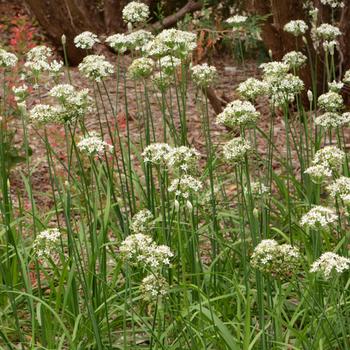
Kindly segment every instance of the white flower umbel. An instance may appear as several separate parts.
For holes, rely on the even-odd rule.
[[[14,92],[16,102],[20,102],[25,100],[28,95],[28,86],[25,84],[24,84],[17,86],[13,86],[12,88],[13,94]]]
[[[253,104],[248,101],[235,100],[229,103],[222,112],[218,115],[216,120],[217,124],[224,125],[228,127],[251,126],[256,124],[256,122],[260,115],[256,110]]]
[[[313,183],[320,184],[324,181],[332,177],[333,173],[331,169],[326,165],[328,164],[318,164],[320,165],[315,165],[311,166],[304,171],[304,173],[309,175]]]
[[[318,27],[316,29],[316,35],[319,39],[329,41],[336,40],[337,37],[341,35],[341,32],[338,27],[332,25],[327,23],[323,23]]]
[[[38,75],[40,73],[44,71],[48,71],[50,70],[50,66],[49,59],[52,55],[52,51],[51,48],[41,45],[43,46],[37,46],[31,49],[26,55],[26,61],[24,66],[31,71],[34,75]]]
[[[339,197],[346,205],[350,205],[350,178],[348,177],[342,176],[334,181],[333,183],[328,186],[328,192],[329,190],[331,196],[335,198],[335,197]]]
[[[343,82],[347,84],[350,84],[350,69],[346,71],[343,78]]]
[[[148,5],[145,4],[140,2],[134,1],[132,1],[129,3],[123,8],[122,13],[123,20],[127,23],[137,24],[144,23],[148,20],[150,13]]]
[[[181,198],[187,201],[186,203],[190,210],[192,207],[192,203],[191,205],[190,198],[191,194],[194,194],[199,192],[202,188],[203,187],[202,182],[193,177],[189,175],[184,175],[179,178],[175,179],[171,182],[170,186],[168,189],[169,192],[174,192],[176,199],[176,200],[180,198]]]
[[[165,74],[161,72],[155,72],[151,77],[152,82],[157,89],[164,92],[173,82],[173,76]]]
[[[74,43],[77,48],[86,49],[92,49],[92,48],[96,42],[97,43],[100,42],[96,34],[93,33],[89,31],[85,31],[75,37],[74,39]]]
[[[327,112],[315,118],[315,124],[321,126],[325,128],[335,128],[343,126],[350,123],[350,113],[348,112],[342,114],[331,112]]]
[[[139,79],[144,79],[148,78],[151,74],[153,70],[154,66],[154,61],[150,58],[142,57],[134,60],[131,64],[128,69],[128,74],[131,78],[136,80]]]
[[[141,50],[142,51],[145,46],[146,45],[154,39],[154,35],[150,32],[145,30],[140,30],[134,31],[127,35],[128,47],[131,50],[139,51]]]
[[[106,38],[105,42],[113,49],[117,52],[121,54],[125,53],[129,48],[130,47],[130,43],[129,36],[123,33],[118,33],[110,36]]]
[[[245,157],[251,150],[252,149],[250,143],[244,139],[240,137],[237,137],[226,143],[223,147],[223,155],[226,161],[230,162],[231,163],[239,163],[243,161],[244,161]]]
[[[0,50],[0,66],[6,68],[11,68],[13,67],[17,64],[18,60],[18,59],[16,55],[6,51],[7,50],[1,49]]]
[[[321,164],[326,166],[332,170],[335,171],[339,171],[339,170],[343,164],[345,156],[345,154],[342,150],[335,146],[327,146],[322,149],[316,152],[314,158],[312,162],[313,165],[319,165]]]
[[[104,141],[99,134],[95,132],[91,132],[90,134],[81,138],[80,142],[78,142],[77,146],[79,150],[88,154],[92,156],[103,157],[106,152],[112,152],[113,150],[113,146]]]
[[[58,228],[52,228],[43,231],[38,234],[33,244],[33,248],[38,258],[51,257],[52,254],[56,249],[60,240],[61,234]]]
[[[152,269],[160,269],[164,266],[170,266],[170,260],[173,256],[173,254],[168,246],[162,245],[157,246],[151,237],[141,233],[137,233],[128,236],[121,244],[119,250],[120,254],[123,259],[131,264],[136,265],[140,265]]]
[[[166,280],[162,275],[158,274],[154,274],[144,277],[140,286],[140,292],[142,296],[142,298],[146,301],[155,301],[158,299],[157,298],[165,296],[168,292],[169,286]]]
[[[299,265],[300,261],[300,254],[298,249],[288,244],[279,245],[275,240],[271,239],[267,239],[261,241],[255,248],[251,258],[251,265],[262,272],[270,274],[273,276],[278,278],[287,277],[293,274]]]
[[[150,223],[154,218],[153,214],[147,209],[145,209],[138,212],[138,213],[133,216],[132,221],[130,227],[131,231],[135,233],[147,233],[150,227]]]
[[[142,47],[142,51],[145,56],[159,58],[170,54],[171,53],[171,49],[157,37],[155,39],[147,43]]]
[[[31,109],[29,113],[29,118],[31,122],[36,123],[40,123],[45,124],[55,122],[60,122],[59,109],[56,107],[44,104],[38,104]]]
[[[295,51],[290,51],[292,52],[289,52],[283,56],[282,61],[290,66],[290,68],[295,69],[302,67],[306,62],[307,60],[307,58],[303,53]]]
[[[295,36],[297,36],[304,35],[308,29],[308,27],[306,23],[302,20],[293,20],[289,22],[284,26],[284,31],[285,31]]]
[[[288,72],[290,69],[289,65],[284,62],[273,61],[273,62],[264,63],[259,66],[263,71],[263,75],[265,80],[267,80],[285,77],[285,76]]]
[[[226,19],[226,23],[237,26],[237,25],[241,25],[246,22],[248,18],[247,16],[239,15],[235,15]]]
[[[328,5],[332,7],[333,8],[337,8],[337,7],[341,8],[344,7],[344,2],[341,0],[321,0],[321,3],[324,5]]]
[[[200,156],[200,153],[196,149],[185,146],[181,146],[177,147],[171,148],[169,152],[165,156],[168,168],[174,170],[178,170],[181,172],[188,172],[196,167]]]
[[[142,156],[145,163],[150,163],[158,165],[165,165],[167,158],[168,153],[170,152],[172,148],[168,144],[164,143],[153,143],[145,148],[143,152],[142,151]]]
[[[315,273],[320,273],[326,280],[331,278],[333,276],[339,275],[346,271],[350,269],[350,259],[345,257],[339,256],[338,254],[331,252],[326,252],[320,256],[320,258],[315,261],[312,265],[310,272]]]
[[[327,112],[336,112],[342,110],[344,107],[344,102],[342,97],[339,93],[331,91],[327,92],[327,93],[323,94],[318,97],[318,106],[323,110]]]
[[[97,82],[101,82],[105,78],[109,76],[114,73],[113,65],[106,60],[104,55],[89,55],[84,57],[83,61],[79,64],[78,68],[81,73],[88,79],[93,80]]]
[[[331,209],[326,207],[320,206],[315,206],[308,212],[302,216],[300,223],[303,226],[308,227],[314,229],[324,228],[332,224],[337,221],[337,216],[334,210]]]
[[[168,55],[167,55],[159,59],[159,65],[162,73],[166,75],[173,75],[177,67],[181,65],[181,61],[179,58]]]
[[[247,100],[254,101],[255,101],[257,97],[267,94],[268,90],[268,85],[266,82],[253,78],[249,78],[243,82],[239,84],[237,90],[241,97]]]
[[[206,63],[203,64],[194,66],[191,69],[193,82],[198,86],[201,87],[207,87],[211,85],[213,83],[217,76],[217,71],[215,67],[214,66],[210,66]]]
[[[335,81],[329,82],[328,83],[328,87],[330,91],[338,93],[339,92],[340,92],[344,85],[344,83],[340,81],[338,81],[338,82],[334,80]]]

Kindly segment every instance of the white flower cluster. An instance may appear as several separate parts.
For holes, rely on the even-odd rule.
[[[121,244],[119,250],[122,258],[126,261],[132,264],[137,265],[141,265],[152,270],[157,269],[161,269],[164,265],[166,266],[170,265],[170,260],[173,256],[173,254],[168,246],[164,245],[157,245],[150,236],[141,233],[137,233],[128,236]]]
[[[142,153],[142,156],[145,163],[151,163],[157,165],[165,165],[167,160],[167,156],[171,149],[171,146],[165,143],[153,143],[146,147]]]
[[[287,277],[293,274],[299,265],[300,259],[300,254],[298,249],[288,244],[279,245],[275,240],[271,239],[267,239],[261,241],[255,248],[251,258],[251,266],[259,270],[264,273],[268,273],[275,277],[280,278]]]
[[[63,66],[63,62],[54,60],[50,61],[52,56],[52,52],[51,48],[41,45],[43,46],[37,46],[33,48],[27,53],[26,57],[26,61],[24,66],[32,72],[36,76],[45,71],[48,71],[57,74]]]
[[[96,42],[97,43],[100,42],[96,34],[93,33],[89,31],[85,31],[75,37],[74,39],[74,43],[77,48],[86,49],[92,49],[92,48]]]
[[[178,58],[173,56],[167,55],[161,58],[160,58],[159,62],[160,68],[162,73],[166,75],[172,75],[175,71],[177,67],[181,65],[181,60]]]
[[[350,123],[350,113],[348,112],[341,114],[333,112],[327,112],[315,118],[315,124],[321,126],[325,128],[335,128],[343,126]]]
[[[332,41],[336,39],[337,37],[341,35],[341,32],[338,27],[332,25],[327,23],[323,23],[318,27],[316,29],[316,35],[319,39],[327,41]]]
[[[344,102],[342,97],[339,93],[331,91],[328,92],[323,94],[319,96],[318,101],[318,106],[323,110],[327,112],[336,112],[344,108]]]
[[[152,82],[157,89],[161,91],[166,91],[166,90],[174,81],[173,82],[173,78],[171,75],[165,74],[161,72],[155,72],[152,76],[151,78]]]
[[[296,51],[292,51],[285,54],[282,59],[283,62],[289,65],[290,68],[294,68],[295,69],[299,68],[303,66],[307,60],[307,58],[303,53]]]
[[[146,301],[153,301],[158,298],[166,295],[168,291],[169,287],[169,286],[166,280],[162,275],[158,274],[152,274],[144,277],[140,286],[140,292],[142,296],[142,298]]]
[[[129,47],[129,44],[128,35],[127,35],[123,33],[116,33],[118,34],[114,34],[106,38],[105,42],[112,48],[119,53],[123,53],[127,51]]]
[[[150,58],[142,57],[134,60],[131,64],[128,69],[128,73],[131,78],[136,80],[139,79],[144,79],[148,78],[151,74],[153,70],[154,66],[154,61]]]
[[[78,68],[81,73],[86,77],[97,82],[100,82],[105,78],[114,73],[113,65],[106,60],[104,55],[89,55],[84,57],[83,61],[79,64]]]
[[[329,279],[333,275],[338,275],[350,269],[350,259],[338,255],[332,252],[326,252],[320,256],[320,258],[315,261],[312,265],[310,272],[316,273],[320,273],[325,279]]]
[[[192,193],[197,193],[201,190],[203,186],[201,182],[192,176],[190,175],[184,175],[180,178],[174,179],[171,183],[168,189],[169,192],[174,192],[177,199],[178,198],[182,198],[186,200],[189,200]],[[189,202],[186,204],[190,206]]]
[[[235,15],[226,19],[226,22],[229,24],[236,25],[240,25],[246,22],[248,18],[247,16],[239,15]]]
[[[80,151],[85,152],[90,155],[93,155],[99,157],[103,157],[106,152],[113,152],[113,146],[104,141],[99,134],[95,132],[91,132],[89,135],[85,136],[78,142],[77,146]]]
[[[303,226],[315,229],[323,228],[333,223],[337,220],[337,216],[335,212],[332,209],[318,205],[314,207],[308,212],[302,216],[300,223]]]
[[[203,64],[194,66],[191,69],[192,74],[192,78],[195,84],[200,87],[207,87],[211,85],[214,81],[217,76],[217,71],[215,67],[214,66],[210,66],[206,63]]]
[[[244,161],[244,159],[248,152],[250,152],[252,148],[251,147],[250,143],[246,140],[240,137],[237,137],[226,143],[223,147],[223,155],[225,159],[231,163],[238,163]]]
[[[329,82],[328,83],[328,87],[330,91],[335,92],[340,92],[344,85],[344,83],[340,81],[338,81],[338,82],[334,80],[335,81]]]
[[[324,41],[322,45],[325,52],[327,52],[331,55],[334,55],[335,48],[338,48],[339,44],[339,42],[335,40],[332,40],[328,41]]]
[[[191,170],[196,166],[200,156],[200,153],[194,148],[190,148],[186,146],[181,146],[177,147],[174,147],[170,149],[168,153],[165,157],[166,162],[169,169],[178,170],[185,173]]]
[[[242,98],[252,101],[255,101],[257,97],[267,94],[268,90],[268,85],[266,82],[253,78],[248,78],[248,79],[241,83],[239,85],[237,89],[238,92]]]
[[[343,78],[343,82],[347,84],[350,84],[350,69],[346,71]]]
[[[331,196],[334,197],[339,197],[346,205],[350,205],[350,178],[348,177],[342,176],[334,181],[333,183],[328,186],[328,192],[329,190]]]
[[[19,102],[17,103],[24,101],[28,95],[28,86],[25,84],[24,84],[17,86],[13,86],[12,88],[13,94],[14,92],[16,102]]]
[[[137,51],[141,50],[143,51],[154,38],[153,34],[151,32],[147,31],[141,29],[127,34],[122,33],[114,34],[108,37],[105,41],[109,46],[119,53],[124,53],[128,50],[133,50]]]
[[[36,105],[30,110],[29,114],[29,118],[32,122],[45,124],[48,123],[57,122],[61,122],[58,118],[59,114],[59,111],[57,107],[50,106],[50,105],[43,104],[39,104],[37,105]]]
[[[304,173],[309,175],[311,179],[314,183],[318,184],[322,183],[325,179],[332,178],[333,174],[332,170],[329,168],[327,164],[321,163],[322,164],[318,164],[311,166],[304,171]]]
[[[344,7],[344,2],[341,0],[321,0],[321,3],[324,5],[328,5],[332,7],[333,8],[335,8],[340,7],[340,8]]]
[[[147,209],[145,209],[138,212],[138,213],[133,216],[132,221],[130,227],[131,231],[135,233],[148,233],[145,231],[148,231],[150,222],[154,219],[153,214]]]
[[[308,27],[306,23],[302,20],[293,20],[284,25],[284,31],[285,31],[295,36],[297,36],[304,35],[308,29]]]
[[[9,68],[13,67],[17,64],[18,60],[17,56],[16,55],[6,51],[7,50],[1,49],[0,50],[0,66],[5,68]]]
[[[132,1],[129,3],[123,8],[122,13],[123,20],[127,23],[137,24],[146,22],[149,17],[150,13],[148,5],[145,4],[140,2],[134,1]]]
[[[33,244],[33,248],[38,258],[50,257],[54,251],[55,251],[60,240],[61,234],[58,228],[53,228],[42,231],[38,234],[35,239]]]
[[[257,112],[253,104],[248,101],[235,100],[229,103],[222,112],[218,115],[216,120],[217,124],[221,124],[233,128],[233,127],[250,126],[255,125],[258,118],[259,118],[260,114],[261,113]]]
[[[287,74],[290,69],[289,65],[284,62],[274,61],[272,62],[264,63],[259,66],[263,71],[264,79],[264,80],[269,81],[273,79],[274,80],[277,78],[283,78]]]

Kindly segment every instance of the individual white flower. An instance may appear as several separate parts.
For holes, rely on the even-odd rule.
[[[59,111],[57,107],[49,106],[51,105],[41,104],[37,104],[39,105],[36,105],[30,110],[29,114],[29,118],[32,122],[37,123],[43,123],[43,124],[61,121],[59,119]]]
[[[142,156],[145,163],[150,163],[158,165],[164,165],[166,162],[168,153],[171,151],[172,147],[165,143],[153,143],[146,147],[142,153]]]
[[[97,82],[100,82],[105,78],[114,73],[113,65],[106,60],[104,55],[89,55],[84,57],[83,61],[79,64],[78,68],[81,73],[86,77]]]
[[[42,258],[46,257],[47,258],[51,257],[53,252],[57,249],[58,244],[60,241],[61,234],[58,228],[52,228],[43,231],[38,234],[33,244],[33,248],[38,258]]]
[[[78,142],[77,146],[80,151],[85,152],[90,155],[99,157],[103,157],[106,152],[112,152],[113,150],[113,146],[104,141],[99,134],[95,132],[91,132],[89,135],[85,136]]]
[[[0,66],[6,68],[11,68],[15,66],[17,64],[18,60],[17,56],[15,54],[5,51],[7,50],[1,49],[0,50]]]
[[[282,61],[287,64],[292,68],[296,69],[299,68],[303,66],[307,60],[307,58],[303,53],[295,51],[292,51],[287,53],[283,56]]]
[[[148,276],[144,277],[140,286],[140,292],[142,296],[142,298],[146,301],[155,301],[157,298],[165,296],[168,292],[169,286],[165,278],[159,274],[152,274]]]
[[[345,155],[344,151],[335,146],[327,146],[322,149],[318,150],[315,154],[312,164],[315,165],[322,164],[328,167],[332,170],[334,171],[338,171],[341,166],[342,166],[344,161]]]
[[[331,196],[334,197],[339,197],[346,205],[350,205],[350,178],[348,177],[342,176],[334,181],[333,183],[328,186],[328,192],[329,190]]]
[[[114,34],[106,38],[105,42],[112,48],[119,53],[124,53],[129,49],[130,45],[130,41],[128,35],[127,35],[123,33],[116,33],[118,34]]]
[[[221,124],[232,128],[234,127],[255,125],[258,118],[259,118],[260,114],[261,113],[257,112],[253,104],[248,101],[235,100],[229,103],[222,112],[218,115],[216,120],[217,124]]]
[[[217,71],[215,67],[214,66],[210,66],[206,63],[202,64],[191,67],[192,77],[193,80],[196,85],[200,87],[207,87],[211,85],[213,83],[217,76]]]
[[[285,31],[295,36],[297,36],[304,35],[308,29],[308,27],[306,23],[302,20],[293,20],[289,22],[284,26],[284,31]]]
[[[153,70],[154,66],[154,62],[151,58],[142,57],[134,60],[131,64],[128,69],[128,73],[131,78],[136,80],[137,79],[144,79],[148,78],[151,74]]]
[[[150,223],[154,218],[153,214],[147,209],[145,209],[138,212],[138,213],[133,216],[130,228],[134,233],[148,233],[145,231],[148,231],[150,227]]]
[[[248,18],[247,16],[239,15],[234,15],[234,16],[227,18],[226,21],[228,24],[237,25],[241,25],[246,22]]]
[[[342,97],[339,93],[331,91],[328,92],[323,94],[319,96],[318,101],[318,106],[323,110],[327,112],[336,112],[344,108],[344,102]]]
[[[251,266],[259,270],[264,273],[268,273],[275,277],[280,278],[287,277],[293,274],[298,267],[300,263],[300,254],[298,249],[288,244],[279,245],[275,240],[271,239],[265,239],[260,242],[255,248],[251,258]]]
[[[321,3],[324,5],[328,5],[332,7],[333,8],[335,8],[340,7],[340,8],[344,7],[344,2],[340,0],[321,0]]]
[[[343,126],[350,123],[350,114],[349,112],[341,114],[333,112],[327,112],[315,118],[315,124],[321,126],[325,128],[335,128]]]
[[[177,67],[181,65],[181,61],[179,58],[168,55],[165,56],[161,58],[160,58],[159,62],[160,68],[162,73],[166,75],[173,75]]]
[[[332,209],[318,205],[314,207],[308,212],[302,216],[300,223],[303,226],[315,229],[323,228],[328,226],[337,221],[337,217],[336,213]]]
[[[250,143],[244,139],[240,137],[237,137],[226,143],[223,147],[223,155],[225,159],[226,160],[233,163],[238,163],[244,161],[245,157],[250,150],[252,149]]]
[[[171,169],[180,170],[180,172],[187,172],[195,168],[199,160],[200,154],[196,149],[185,146],[175,147],[170,149],[168,153],[164,156],[167,163],[168,168]]]
[[[321,184],[323,181],[328,179],[332,177],[333,173],[331,169],[325,164],[317,164],[319,165],[315,165],[311,166],[304,171],[304,173],[309,175],[312,181],[317,184]]]
[[[241,83],[239,85],[237,89],[238,93],[244,98],[248,100],[254,101],[257,97],[264,95],[268,92],[268,85],[266,82],[253,78],[248,78],[248,79]]]
[[[77,48],[86,49],[92,49],[92,48],[96,42],[97,43],[100,42],[96,34],[93,33],[89,31],[85,31],[75,37],[74,39],[74,43]]]
[[[314,262],[311,267],[310,272],[315,273],[320,273],[326,280],[330,278],[335,275],[339,275],[346,271],[350,269],[350,259],[345,257],[339,256],[338,254],[331,252],[327,252],[323,254]]]
[[[140,2],[134,1],[132,1],[129,3],[123,8],[122,13],[123,20],[127,23],[137,24],[146,22],[149,17],[150,13],[148,5],[145,4]]]
[[[179,178],[173,180],[170,185],[168,189],[169,192],[174,192],[177,199],[178,198],[182,198],[186,200],[190,200],[190,195],[194,193],[198,193],[202,188],[203,186],[201,182],[195,178],[190,175],[184,175]]]
[[[339,36],[341,35],[341,32],[338,27],[332,25],[327,23],[323,23],[318,27],[316,29],[316,36],[321,39],[329,41],[334,40]]]

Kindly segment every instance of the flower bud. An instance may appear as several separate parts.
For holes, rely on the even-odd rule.
[[[188,200],[187,199],[186,205],[189,210],[192,211],[193,207],[192,203]]]
[[[61,37],[61,42],[64,47],[66,44],[66,37],[64,33]]]
[[[179,209],[180,205],[178,201],[178,200],[175,199],[174,203],[175,209],[177,212]]]
[[[313,94],[311,90],[308,90],[307,92],[307,96],[310,103],[314,102],[313,101]]]

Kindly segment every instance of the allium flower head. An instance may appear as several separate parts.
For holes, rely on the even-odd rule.
[[[340,7],[340,8],[344,7],[344,2],[341,0],[321,0],[321,3],[324,5],[328,5],[332,7],[333,8],[335,8]]]
[[[142,57],[134,60],[131,64],[128,69],[128,73],[131,78],[136,80],[139,79],[144,79],[148,78],[151,74],[153,70],[154,66],[154,62],[151,58]]]
[[[1,49],[0,50],[0,67],[8,68],[12,68],[13,67],[17,64],[18,60],[17,56],[16,55],[6,51],[7,50]]]
[[[165,56],[161,58],[160,58],[159,62],[160,68],[162,73],[166,75],[173,75],[177,67],[181,65],[181,61],[179,58],[168,55]]]
[[[138,212],[138,213],[133,216],[130,228],[134,233],[148,233],[145,231],[148,231],[150,227],[150,222],[154,219],[153,214],[147,209],[145,209]]]
[[[152,274],[148,276],[144,277],[140,286],[140,292],[142,296],[142,298],[146,301],[153,301],[157,300],[157,298],[165,296],[168,292],[169,286],[166,280],[162,275],[158,274]]]
[[[260,115],[256,110],[253,104],[248,101],[235,100],[229,103],[225,108],[217,117],[216,122],[223,125],[229,127],[248,126],[255,125],[256,122]]]
[[[134,31],[127,35],[127,39],[128,47],[131,50],[139,51],[143,51],[144,47],[150,42],[154,40],[154,36],[151,32],[144,30],[140,30]]]
[[[81,151],[93,156],[102,157],[103,157],[106,152],[112,152],[113,150],[113,146],[104,141],[98,133],[94,132],[92,132],[88,135],[83,137],[77,145],[78,149]]]
[[[241,25],[246,22],[248,18],[247,16],[239,15],[235,15],[226,19],[226,23],[237,26],[237,25]]]
[[[322,149],[316,152],[314,158],[312,162],[313,165],[317,165],[322,164],[326,166],[335,171],[338,171],[341,166],[342,166],[344,161],[345,155],[344,151],[341,150],[335,146],[327,146]]]
[[[26,58],[25,67],[32,71],[36,75],[44,71],[48,71],[50,70],[50,66],[49,59],[52,55],[52,50],[48,47],[43,45],[41,46],[37,46],[33,48],[26,54]]]
[[[200,154],[196,149],[185,146],[181,146],[177,147],[171,148],[169,152],[165,156],[166,161],[169,169],[178,170],[181,172],[187,172],[191,170],[196,167],[198,161],[200,156]]]
[[[344,107],[344,102],[342,97],[339,93],[331,91],[328,92],[319,96],[318,100],[318,104],[321,109],[327,112],[336,112],[343,109]]]
[[[343,78],[343,82],[347,84],[350,84],[350,69],[346,71]]]
[[[339,36],[341,35],[341,30],[340,32],[339,28],[327,23],[323,23],[318,27],[316,29],[316,35],[319,39],[329,41],[334,40]]]
[[[284,26],[284,31],[285,31],[295,36],[297,36],[304,35],[308,29],[308,27],[306,23],[302,20],[293,20],[289,22]]]
[[[74,43],[77,48],[86,49],[92,49],[92,48],[96,42],[97,43],[100,42],[96,34],[93,33],[88,31],[85,31],[75,37],[74,39]]]
[[[217,71],[215,67],[214,66],[210,66],[206,63],[203,64],[194,66],[191,69],[192,74],[192,78],[195,84],[200,87],[207,87],[211,85],[213,83],[217,76]]]
[[[307,58],[303,53],[295,51],[291,51],[291,52],[286,53],[283,57],[282,61],[287,64],[292,68],[296,69],[299,68],[304,65],[307,60]]]
[[[250,143],[244,139],[240,137],[237,137],[226,143],[223,147],[223,155],[226,161],[230,162],[231,163],[239,163],[243,161],[248,152],[250,152],[252,148],[251,147]]]
[[[97,82],[101,82],[105,78],[114,73],[113,65],[106,60],[104,55],[89,55],[84,57],[83,61],[79,64],[78,68],[81,73],[88,79],[93,80]]]
[[[180,198],[184,199],[188,201],[187,205],[188,204],[190,199],[190,195],[193,194],[197,193],[201,190],[203,186],[201,182],[195,178],[190,175],[184,175],[179,178],[175,179],[171,182],[170,186],[168,189],[169,192],[174,192],[175,194],[176,199]]]
[[[340,81],[335,81],[335,80],[331,82],[328,82],[328,87],[330,91],[338,93],[339,92],[340,92],[344,85],[344,83]]]
[[[113,49],[117,52],[122,54],[126,52],[129,48],[130,47],[130,43],[129,36],[123,33],[118,33],[110,36],[106,38],[105,42]]]
[[[51,257],[52,254],[56,249],[60,240],[61,234],[58,228],[52,228],[43,231],[38,234],[33,244],[33,248],[38,258]]]
[[[328,226],[337,221],[337,216],[333,209],[321,206],[315,206],[308,212],[302,216],[300,223],[303,226],[315,229],[323,228]]]
[[[350,269],[350,259],[345,257],[340,256],[332,252],[326,252],[320,256],[320,258],[315,261],[312,265],[310,272],[316,273],[320,273],[326,280],[331,278],[332,276],[339,275],[346,271]]]
[[[155,72],[151,77],[151,79],[155,87],[161,91],[166,91],[166,90],[173,82],[172,76],[170,75],[165,74],[161,72]]]
[[[268,90],[268,85],[266,82],[253,78],[249,78],[243,82],[239,84],[237,90],[241,97],[248,100],[253,101],[259,96],[261,96],[267,94]]]
[[[127,23],[137,24],[146,22],[148,20],[150,13],[148,5],[145,4],[137,1],[132,1],[129,3],[123,8],[122,13],[123,20]]]
[[[43,124],[55,122],[60,122],[59,117],[59,111],[57,107],[49,106],[51,105],[41,104],[37,104],[39,105],[35,105],[30,111],[29,114],[29,118],[31,122],[37,123],[41,123]]]
[[[166,44],[162,42],[160,38],[156,37],[154,40],[150,41],[147,43],[142,47],[142,51],[145,56],[159,58],[170,54],[171,50]]]
[[[143,152],[142,155],[143,158],[145,163],[150,163],[158,165],[163,165],[165,164],[167,160],[167,156],[171,150],[171,146],[165,143],[153,143],[146,147]]]
[[[267,239],[261,241],[255,248],[251,258],[251,266],[259,270],[264,273],[268,273],[277,278],[287,277],[293,274],[298,267],[300,263],[300,254],[298,249],[288,244],[279,245],[275,240],[271,239]]]
[[[346,205],[350,205],[350,178],[348,177],[342,176],[334,181],[333,183],[328,186],[328,192],[329,190],[331,196],[334,197],[339,197]]]
[[[12,90],[15,96],[15,100],[18,102],[24,101],[27,98],[28,94],[28,86],[25,84],[23,84],[18,86],[14,86],[13,85]]]
[[[320,184],[324,181],[332,177],[333,173],[331,169],[329,168],[327,164],[320,164],[311,166],[304,171],[304,173],[309,175],[313,183]]]
[[[289,65],[287,64],[288,63],[275,61],[273,62],[264,63],[259,66],[263,71],[264,76],[264,80],[268,80],[272,79],[281,78],[285,76],[288,72],[290,69]]]
[[[350,114],[349,112],[341,114],[333,112],[325,112],[325,113],[315,118],[315,124],[323,127],[328,129],[329,128],[335,128],[343,126],[350,123]]]

